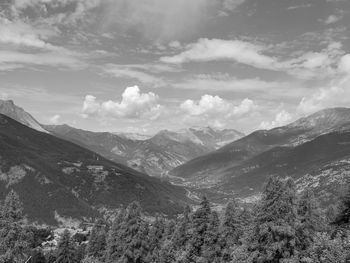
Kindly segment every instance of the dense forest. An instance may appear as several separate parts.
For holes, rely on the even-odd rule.
[[[0,263],[34,262],[61,263],[110,263],[155,262],[159,263],[186,262],[211,263],[227,262],[248,263],[291,263],[302,262],[306,263],[319,262],[335,263],[350,262],[350,188],[342,194],[338,204],[322,211],[312,192],[308,190],[298,195],[292,179],[283,180],[272,176],[266,184],[260,201],[252,206],[244,206],[234,199],[228,203],[225,210],[219,213],[212,209],[209,201],[204,196],[198,208],[193,210],[189,207],[175,220],[158,216],[152,221],[143,216],[138,202],[133,202],[126,208],[120,208],[112,220],[98,219],[87,236],[71,235],[68,230],[64,231],[57,246],[51,250],[43,250],[40,245],[44,237],[48,236],[50,231],[25,224],[21,202],[14,190],[9,193],[1,207],[0,222]]]

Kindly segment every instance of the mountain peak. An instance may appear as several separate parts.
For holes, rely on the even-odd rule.
[[[23,109],[15,104],[13,100],[0,100],[0,113],[9,117],[29,127],[38,131],[48,133],[41,125],[37,120],[36,120],[28,113]]]

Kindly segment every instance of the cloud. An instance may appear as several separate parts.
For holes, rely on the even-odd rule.
[[[329,16],[325,19],[324,23],[327,25],[333,24],[341,20],[342,18],[342,16],[340,15],[336,15],[334,14]]]
[[[20,17],[26,10],[31,9],[30,11],[37,14],[40,18],[41,17],[52,24],[58,24],[73,25],[82,20],[93,10],[100,7],[104,4],[110,3],[114,0],[14,0],[11,9],[14,16]]]
[[[64,47],[56,46],[48,42],[48,38],[55,36],[55,32],[42,26],[35,27],[29,23],[24,23],[19,20],[14,22],[0,17],[0,44],[3,48],[0,52],[0,71],[6,71],[13,70],[17,68],[21,68],[29,65],[46,66],[56,66],[74,68],[81,68],[84,64],[82,61],[82,55],[76,52],[68,50]]]
[[[57,114],[53,116],[49,119],[50,124],[56,125],[59,124],[61,117],[61,116]]]
[[[97,98],[91,95],[87,95],[84,100],[82,112],[84,117],[97,116],[108,118],[125,118],[136,119],[141,118],[154,119],[158,118],[161,112],[161,105],[157,103],[159,99],[157,95],[151,92],[147,93],[141,93],[138,86],[133,86],[125,89],[122,95],[122,98],[120,102],[109,100],[101,103],[97,101]]]
[[[52,30],[50,33],[46,30],[37,28],[33,28],[30,24],[19,21],[13,22],[6,19],[0,19],[0,43],[33,48],[52,50],[58,50],[59,48],[45,41],[48,37],[53,35]]]
[[[258,78],[246,79],[239,79],[228,74],[198,74],[200,75],[195,75],[187,79],[173,83],[172,86],[179,89],[199,90],[208,91],[224,91],[247,92],[260,91],[267,92],[270,90],[280,89],[282,86],[287,87],[287,82],[269,81],[265,81]]]
[[[143,84],[150,84],[157,87],[157,86],[161,86],[165,84],[164,80],[160,77],[158,77],[151,73],[146,72],[148,71],[159,72],[159,71],[166,70],[165,68],[161,68],[161,66],[157,67],[156,65],[124,65],[111,64],[103,66],[103,72],[112,76],[119,78],[124,78],[136,80]]]
[[[225,100],[218,96],[214,96],[205,94],[201,97],[199,101],[187,100],[180,104],[180,109],[182,116],[182,121],[188,125],[209,125],[214,127],[221,128],[226,127],[233,124],[237,125],[237,121],[240,121],[244,115],[252,113],[257,107],[253,101],[247,98],[241,101],[238,105],[230,101]]]
[[[163,57],[159,60],[163,62],[168,63],[180,64],[190,62],[201,62],[225,60],[229,61],[233,61],[259,68],[275,69],[276,59],[262,54],[262,52],[265,48],[261,46],[238,40],[230,40],[212,39],[202,38],[195,43],[189,44],[183,52],[177,55],[169,57]]]
[[[248,42],[237,40],[208,39],[203,38],[196,42],[186,46],[184,51],[174,56],[165,56],[160,58],[160,61],[171,64],[182,64],[192,62],[225,61],[233,61],[242,64],[261,69],[266,69],[276,71],[286,72],[291,75],[301,79],[325,78],[330,76],[334,73],[335,67],[340,55],[344,54],[341,43],[337,42],[332,42],[325,48],[319,52],[306,52],[298,56],[290,58],[280,59],[276,57],[265,55],[268,50],[265,46],[253,44]]]
[[[302,115],[307,115],[315,112],[324,108],[330,107],[339,106],[342,101],[343,101],[342,96],[344,96],[344,94],[345,90],[343,88],[334,86],[335,87],[327,88],[321,88],[310,96],[308,97],[303,97],[297,107],[297,113],[301,114]]]
[[[342,56],[339,63],[339,70],[342,72],[350,74],[350,54],[345,54],[347,55]]]
[[[15,51],[0,51],[0,69],[2,65],[4,70],[12,70],[17,68],[21,68],[29,65],[44,66],[66,67],[74,69],[75,68],[80,68],[85,66],[84,62],[78,59],[79,58],[69,54],[60,53],[55,52],[33,53],[34,54]]]
[[[0,92],[0,100],[8,100],[10,96],[9,95],[8,93],[4,92]]]
[[[270,122],[266,121],[264,121],[261,123],[259,128],[262,129],[271,129],[276,127],[280,127],[285,125],[291,122],[292,118],[293,118],[291,114],[285,110],[283,110],[276,114],[276,115],[274,120]]]
[[[253,101],[247,98],[242,101],[239,105],[235,106],[232,103],[225,100],[218,96],[206,95],[202,96],[200,100],[196,102],[192,100],[187,100],[180,105],[180,109],[184,111],[188,114],[194,116],[204,115],[205,116],[213,116],[230,117],[235,115],[240,116],[249,112],[256,106]]]

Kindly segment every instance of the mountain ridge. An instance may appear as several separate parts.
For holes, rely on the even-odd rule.
[[[56,218],[57,214],[62,217],[83,219],[96,216],[97,208],[112,209],[118,208],[121,204],[126,205],[135,200],[139,201],[146,212],[172,214],[181,212],[183,205],[190,201],[186,196],[185,189],[170,184],[136,171],[126,166],[112,162],[93,152],[78,145],[51,135],[34,130],[4,115],[0,114],[0,163],[0,187],[2,198],[4,198],[5,193],[12,189],[18,192],[24,204],[25,210],[31,220],[53,224],[57,223]]]
[[[186,178],[197,174],[215,172],[219,167],[230,163],[230,166],[234,166],[245,160],[263,152],[278,146],[297,146],[325,133],[338,130],[345,130],[350,129],[350,108],[332,108],[319,111],[307,117],[303,117],[292,123],[285,126],[274,128],[270,130],[258,130],[219,149],[213,152],[190,161],[170,171],[170,175],[178,176]],[[339,113],[337,118],[336,114]]]

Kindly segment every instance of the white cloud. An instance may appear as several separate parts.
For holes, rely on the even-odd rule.
[[[158,77],[152,74],[143,71],[148,69],[147,68],[144,64],[144,66],[140,65],[121,65],[111,64],[103,67],[103,71],[108,74],[112,76],[120,78],[135,79],[142,83],[147,84],[151,84],[156,86],[160,86],[165,84],[161,77]],[[156,70],[156,68],[150,67],[149,70]]]
[[[291,114],[285,110],[283,110],[276,114],[276,115],[274,120],[270,122],[266,121],[264,121],[260,124],[260,128],[263,129],[271,129],[277,127],[283,126],[291,122],[292,118],[293,118]]]
[[[58,50],[59,48],[45,41],[48,37],[52,35],[53,33],[43,29],[34,28],[30,24],[26,23],[20,21],[12,22],[6,19],[0,19],[0,43],[35,48],[51,50]]]
[[[120,102],[110,100],[101,103],[97,101],[95,97],[91,95],[87,95],[84,100],[82,112],[84,117],[94,116],[98,116],[108,118],[127,118],[134,119],[141,118],[154,119],[158,118],[161,112],[161,106],[158,102],[158,96],[152,92],[146,93],[141,93],[138,86],[133,86],[125,89],[122,95],[122,98]]]
[[[238,104],[230,101],[225,100],[218,96],[214,96],[205,94],[197,101],[191,100],[187,100],[180,104],[180,114],[179,116],[186,125],[190,125],[211,126],[219,128],[230,127],[239,125],[240,122],[245,119],[245,114],[253,114],[257,107],[255,103],[251,100],[247,98],[243,100]]]
[[[206,94],[202,96],[200,100],[196,102],[192,100],[187,100],[180,105],[180,108],[188,114],[194,116],[198,116],[200,115],[205,116],[209,116],[213,117],[218,116],[226,118],[233,116],[240,116],[249,112],[256,106],[253,101],[247,98],[243,100],[240,104],[236,106],[231,102],[225,100],[218,96],[214,96]]]
[[[333,24],[341,20],[342,18],[342,16],[340,15],[333,15],[335,14],[328,16],[324,22],[326,25]]]
[[[340,59],[339,68],[340,71],[346,73],[350,74],[350,54],[347,54],[345,55]]]
[[[9,94],[5,92],[1,92],[0,95],[0,100],[8,100],[9,98]]]
[[[194,43],[187,45],[184,51],[174,56],[165,56],[160,58],[160,61],[171,64],[181,64],[191,62],[224,61],[232,61],[253,67],[263,69],[286,72],[291,75],[301,79],[327,78],[334,74],[336,64],[339,58],[344,52],[342,49],[342,44],[338,42],[332,42],[325,48],[319,52],[306,52],[296,57],[282,59],[264,54],[268,51],[268,47],[238,40],[209,39],[203,38]]]
[[[183,89],[188,89],[210,91],[228,91],[243,92],[262,91],[267,92],[273,90],[279,89],[283,86],[287,87],[287,83],[283,82],[271,81],[272,82],[262,80],[258,78],[248,79],[240,79],[233,77],[228,74],[199,74],[201,75],[196,75],[188,79],[181,81],[174,82],[172,85],[176,88]]]
[[[343,88],[334,86],[335,87],[327,88],[322,88],[308,97],[303,97],[298,106],[297,107],[297,113],[303,115],[307,115],[315,112],[324,108],[331,107],[340,106],[340,103],[342,103],[345,91]]]
[[[0,52],[0,71],[7,71],[30,65],[45,66],[62,66],[72,68],[81,68],[84,64],[82,61],[82,55],[76,52],[68,50],[66,48],[54,45],[48,42],[48,39],[55,36],[55,30],[41,26],[34,26],[29,23],[22,22],[19,20],[14,22],[0,17],[0,44],[2,48]]]
[[[61,116],[57,114],[53,116],[49,119],[50,124],[56,125],[59,124],[61,117]]]
[[[84,62],[80,61],[77,54],[73,55],[56,52],[31,53],[27,53],[15,51],[0,51],[0,66],[4,66],[3,69],[6,70],[10,70],[23,67],[27,65],[50,66],[60,66],[72,68],[80,68],[84,66]]]
[[[211,39],[201,38],[196,43],[190,44],[186,47],[186,50],[179,54],[171,57],[163,57],[159,60],[163,62],[168,63],[180,64],[193,61],[198,62],[221,60],[230,60],[260,68],[276,69],[276,61],[274,58],[261,54],[265,47],[238,40],[231,40]]]

